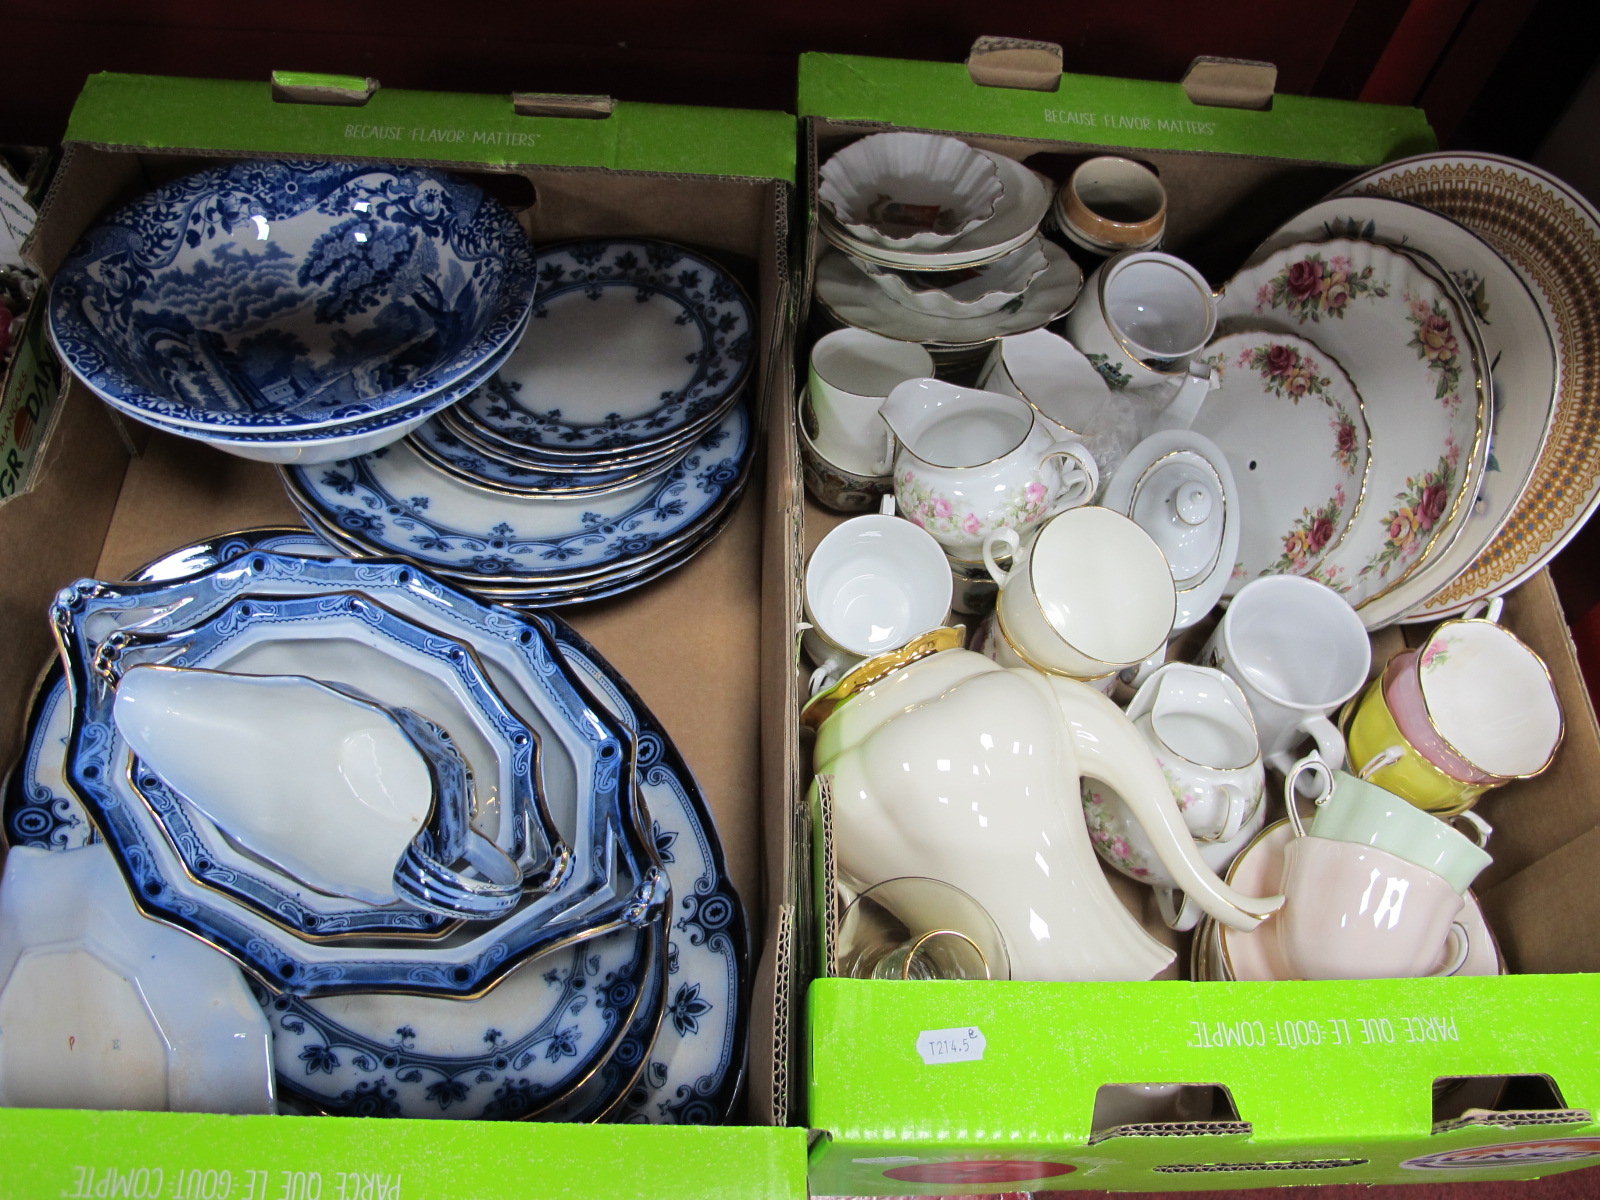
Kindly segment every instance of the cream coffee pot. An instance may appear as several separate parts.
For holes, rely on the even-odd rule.
[[[1207,912],[1234,929],[1253,929],[1281,904],[1281,897],[1251,898],[1232,890],[1203,862],[1146,740],[1108,698],[1075,680],[1001,666],[972,651],[949,648],[872,676],[871,671],[821,722],[815,749],[816,787],[829,786],[837,861],[841,876],[859,888],[908,874],[935,877],[967,892],[991,915],[1005,939],[1014,979],[1057,981],[1148,979],[1169,966],[1174,952],[1147,933],[1108,886],[1091,842],[1079,797],[1080,775],[1100,779],[1126,800],[1176,884]]]

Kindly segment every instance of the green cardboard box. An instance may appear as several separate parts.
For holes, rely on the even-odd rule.
[[[1552,585],[1541,574],[1510,597],[1507,620],[1551,665],[1566,711],[1566,743],[1552,772],[1491,794],[1478,808],[1496,828],[1495,861],[1476,889],[1514,973],[1505,977],[1308,983],[1193,983],[1175,978],[1136,983],[884,982],[818,977],[808,992],[810,1185],[815,1194],[897,1195],[1045,1189],[1180,1190],[1345,1182],[1377,1183],[1529,1178],[1600,1161],[1600,1029],[1600,940],[1592,932],[1600,885],[1592,870],[1600,739]],[[807,268],[820,251],[814,208],[817,164],[846,142],[885,127],[952,133],[1062,176],[1072,161],[1097,152],[1118,152],[1155,166],[1171,196],[1167,248],[1223,279],[1276,224],[1362,167],[1433,147],[1421,112],[1282,96],[1225,97],[1253,108],[1200,106],[1180,85],[1035,73],[1018,87],[980,85],[986,63],[950,65],[814,54],[801,58],[799,102],[809,160]],[[1099,1088],[1119,1084],[1189,1084],[1210,1106],[1185,1123],[1115,1125],[1096,1107]],[[814,816],[817,949],[824,977],[832,973],[839,912],[827,799]],[[811,546],[839,519],[807,502],[803,543]],[[1148,891],[1128,884],[1123,896],[1160,929]],[[1401,635],[1384,632],[1373,658],[1380,666]]]
[[[798,1026],[791,950],[801,871],[789,828],[791,763],[762,752],[760,676],[785,660],[786,623],[764,620],[760,574],[786,571],[781,522],[760,481],[751,487],[729,529],[702,555],[650,589],[566,614],[619,667],[663,720],[710,799],[736,884],[748,907],[754,948],[746,1087],[737,1125],[720,1128],[480,1123],[0,1109],[0,1144],[6,1196],[215,1200],[376,1200],[401,1197],[804,1196],[806,1131],[784,1127],[792,1112],[788,1039]],[[593,98],[484,96],[375,90],[364,80],[291,77],[260,84],[102,74],[90,79],[72,115],[64,159],[28,252],[46,277],[95,218],[154,184],[221,159],[258,156],[399,159],[471,172],[511,202],[536,241],[587,234],[640,234],[691,243],[716,255],[742,276],[761,311],[760,394],[788,394],[790,361],[788,225],[795,151],[795,120],[784,114],[601,102]],[[299,523],[272,469],[113,419],[108,408],[70,379],[29,491],[0,504],[0,762],[14,760],[30,686],[52,649],[46,611],[54,590],[81,576],[119,577],[164,550],[208,535],[262,524]],[[787,714],[767,705],[777,726],[788,726]]]

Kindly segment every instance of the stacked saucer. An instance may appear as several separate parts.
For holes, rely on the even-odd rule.
[[[26,751],[5,789],[5,832],[12,846],[32,847],[31,871],[68,871],[88,853],[107,858],[125,907],[194,935],[178,941],[243,970],[270,1035],[270,1055],[241,1065],[208,1042],[244,1026],[219,1022],[165,1051],[172,1071],[231,1062],[233,1075],[207,1089],[222,1111],[270,1110],[273,1089],[310,1109],[347,1115],[713,1122],[724,1119],[740,1079],[748,960],[742,909],[728,882],[714,825],[689,772],[654,718],[592,648],[563,624],[479,602],[401,561],[342,559],[305,531],[268,530],[183,548],[140,573],[148,582],[83,581],[62,591],[52,614],[64,653],[35,698]],[[413,806],[405,855],[383,839],[396,816],[343,796],[353,758],[331,771],[338,721],[302,721],[313,692],[320,710],[339,706],[364,732],[402,712],[430,770],[432,806]],[[277,739],[305,784],[262,801],[248,758]],[[508,906],[484,909],[477,866],[498,854],[521,874]],[[231,1003],[239,971],[193,976],[192,1009]],[[203,691],[206,704],[139,710],[153,680]],[[120,1023],[122,1001],[85,968],[84,985]],[[429,851],[428,883],[460,879],[464,889],[418,891],[418,847]],[[93,1088],[73,1098],[87,1107],[124,1107]],[[296,819],[313,790],[325,800],[319,820]],[[216,735],[179,737],[198,720]]]
[[[285,469],[287,490],[312,527],[351,553],[400,554],[497,601],[532,606],[571,603],[617,594],[678,566],[705,545],[729,518],[754,462],[756,442],[746,386],[757,356],[756,314],[740,285],[723,267],[683,247],[645,239],[597,239],[550,246],[537,254],[538,283],[527,333],[491,379],[394,446],[321,467]]]
[[[820,167],[818,230],[831,246],[817,263],[816,294],[819,304],[837,323],[924,345],[942,362],[963,361],[1002,336],[1042,327],[1070,307],[1082,284],[1082,272],[1064,251],[1038,232],[1052,200],[1050,183],[1017,161],[946,136],[908,132],[872,134],[839,150]]]

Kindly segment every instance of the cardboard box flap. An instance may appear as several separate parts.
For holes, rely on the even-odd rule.
[[[805,1130],[437,1121],[438,1138],[419,1137],[416,1122],[329,1118],[291,1123],[276,1117],[12,1109],[0,1125],[0,1152],[7,1162],[7,1194],[30,1196],[354,1196],[391,1200],[406,1196],[472,1197],[476,1200],[549,1200],[603,1195],[672,1198],[806,1197]]]
[[[387,89],[374,91],[358,113],[327,104],[275,103],[271,84],[105,73],[90,77],[72,112],[65,140],[69,143],[229,154],[385,157],[410,161],[495,164],[512,167],[528,164],[794,180],[796,123],[787,113],[619,102],[607,120],[572,120],[559,116],[520,115],[511,97]]]
[[[932,63],[809,52],[800,58],[798,115],[977,135],[1003,129],[1013,136],[1155,150],[1202,151],[1365,166],[1433,149],[1437,142],[1420,109],[1278,95],[1269,111],[1198,105],[1180,84],[1067,74],[1061,77],[1059,89],[1053,93],[978,85],[963,64]]]

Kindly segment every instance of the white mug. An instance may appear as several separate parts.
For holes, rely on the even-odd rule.
[[[1233,598],[1201,654],[1200,661],[1229,675],[1241,687],[1254,715],[1265,762],[1287,774],[1300,744],[1308,736],[1314,740],[1322,759],[1332,767],[1343,766],[1346,744],[1328,716],[1364,686],[1370,666],[1371,646],[1361,619],[1345,599],[1321,583],[1301,576],[1279,575],[1258,578],[1245,585]]]
[[[925,530],[894,515],[893,497],[884,497],[881,512],[848,519],[828,533],[813,551],[805,572],[803,649],[818,668],[812,678],[812,694],[829,685],[864,659],[901,646],[920,634],[943,624],[951,606],[952,576],[940,546]]]
[[[900,341],[860,329],[846,328],[827,334],[814,345],[810,356],[809,392],[816,428],[813,445],[823,457],[846,471],[863,476],[883,476],[889,473],[894,443],[879,415],[879,408],[896,385],[909,379],[933,376],[935,368],[932,358],[920,344]]]

